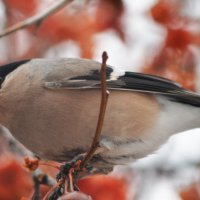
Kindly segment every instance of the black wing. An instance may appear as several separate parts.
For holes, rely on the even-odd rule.
[[[29,60],[21,60],[23,61],[18,61],[4,65],[0,66],[0,88],[1,86],[1,85],[3,82],[6,76],[13,71],[18,67],[23,64],[26,64],[24,63],[31,61]]]
[[[120,76],[116,76],[112,75],[114,70],[110,67],[107,67],[106,78],[107,76],[107,88],[110,89],[125,90],[136,91],[167,96],[170,100],[184,103],[200,107],[200,96],[197,94],[187,90],[183,88],[177,83],[167,79],[157,76],[147,74],[132,72],[126,72]],[[100,74],[99,70],[95,70],[86,75],[72,77],[56,82],[46,82],[45,86],[49,88],[57,88],[78,89],[89,89],[100,88],[101,84],[100,78]]]

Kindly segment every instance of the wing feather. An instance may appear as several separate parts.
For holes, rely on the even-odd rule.
[[[107,67],[107,88],[111,90],[126,90],[142,92],[154,94],[158,94],[163,95],[167,97],[172,101],[180,102],[200,107],[200,96],[197,94],[187,90],[183,88],[177,83],[167,79],[157,76],[147,74],[132,72],[126,72],[122,75],[117,77],[112,75],[113,70],[110,70],[110,67]],[[80,76],[76,76],[56,82],[46,82],[45,85],[48,88],[55,89],[55,88],[78,89],[92,89],[101,87],[100,74],[99,70],[95,70],[86,75]]]

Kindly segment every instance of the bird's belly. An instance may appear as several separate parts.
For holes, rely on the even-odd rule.
[[[91,143],[94,136],[99,113],[100,97],[100,91],[96,90],[67,91],[47,91],[42,92],[44,93],[34,98],[27,99],[28,103],[26,103],[26,97],[23,98],[23,102],[20,103],[16,109],[15,115],[9,125],[9,128],[12,134],[23,144],[29,149],[43,158],[58,160],[62,160],[69,157],[65,154],[72,152],[74,150],[78,150],[77,153],[87,151]],[[132,141],[132,143],[126,145],[120,148],[108,149],[108,154],[102,154],[103,157],[118,151],[125,152],[130,151],[131,157],[135,156],[134,152],[136,148],[132,148],[136,145],[139,148],[143,146],[142,138],[147,134],[149,129],[154,125],[154,120],[158,117],[157,112],[159,108],[159,104],[155,100],[153,96],[140,93],[117,91],[111,91],[106,112],[102,133],[102,138],[106,138],[119,143],[119,141]]]
[[[176,102],[173,102],[166,98],[162,96],[158,96],[157,98],[162,108],[158,117],[155,124],[148,130],[146,134],[142,134],[139,139],[134,138],[118,142],[112,141],[104,141],[109,144],[114,147],[112,147],[112,151],[109,151],[101,155],[104,160],[109,163],[118,164],[123,164],[145,156],[152,153],[168,140],[170,136],[177,133],[194,128],[197,128],[199,124],[199,118],[196,116],[199,116],[199,108],[190,105],[184,104],[180,104]]]
[[[126,164],[134,161],[138,159],[146,156],[152,153],[159,148],[159,146],[163,144],[168,138],[169,137],[157,137],[157,135],[153,135],[149,136],[145,136],[139,139],[129,138],[128,140],[114,141],[108,141],[103,138],[100,144],[104,144],[105,142],[108,147],[108,142],[110,146],[109,150],[102,153],[101,152],[99,156],[105,163],[114,164],[112,165],[121,164]]]

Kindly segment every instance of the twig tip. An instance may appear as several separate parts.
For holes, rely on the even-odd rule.
[[[105,50],[102,54],[102,58],[103,62],[106,62],[108,58],[108,55],[106,51]]]

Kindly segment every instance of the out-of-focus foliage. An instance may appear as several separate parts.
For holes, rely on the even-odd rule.
[[[118,33],[121,38],[123,38],[123,31],[120,25],[120,18],[123,13],[123,2],[120,0],[102,0],[98,1],[94,4],[91,3],[84,6],[73,6],[73,3],[69,8],[63,9],[59,12],[53,15],[46,19],[40,24],[37,26],[31,27],[24,31],[30,37],[26,41],[26,46],[28,49],[22,54],[18,55],[16,51],[15,56],[21,59],[29,57],[38,57],[43,56],[50,46],[52,46],[69,39],[76,41],[80,45],[81,53],[82,57],[89,58],[93,57],[93,36],[98,33],[107,29],[114,29]],[[26,1],[4,0],[8,10],[7,15],[7,27],[17,22],[30,16],[30,13],[37,13],[42,3],[42,2],[35,0]],[[19,38],[15,34],[12,38],[16,43]]]
[[[5,200],[15,200],[19,199],[24,196],[28,197],[32,191],[33,189],[33,185],[32,180],[30,174],[25,171],[19,163],[19,162],[14,159],[10,154],[9,156],[3,155],[5,156],[1,156],[0,175],[0,199]]]
[[[26,0],[14,1],[16,0],[4,0],[4,2],[6,6],[8,14],[9,15],[14,15],[11,18],[15,18],[15,19],[13,19],[13,24],[15,20],[16,22],[16,16],[19,20],[24,19],[27,17],[32,15],[36,12],[38,5],[39,2],[36,0],[31,0],[27,2]],[[9,18],[8,19],[9,21]]]
[[[196,86],[196,81],[195,66],[195,58],[194,53],[191,49],[191,46],[199,46],[200,44],[199,42],[200,32],[196,30],[191,29],[190,26],[195,25],[195,20],[182,15],[183,7],[184,6],[183,2],[176,0],[159,0],[157,4],[149,11],[156,23],[159,23],[162,27],[166,29],[166,37],[163,46],[156,56],[152,61],[149,66],[144,68],[144,72],[149,73],[160,75],[176,81],[182,84],[186,88],[193,90],[195,90]]]
[[[100,176],[95,176],[83,179],[78,182],[78,186],[80,187],[81,191],[91,196],[93,200],[115,200],[117,199],[124,200],[126,199],[127,189],[127,184],[124,180],[120,179],[118,179],[108,176],[102,175]]]
[[[195,183],[191,185],[190,186],[185,188],[185,189],[180,192],[180,197],[181,195],[182,200],[199,200],[200,198],[200,193],[199,182],[197,183]]]

